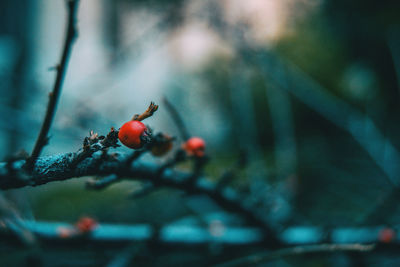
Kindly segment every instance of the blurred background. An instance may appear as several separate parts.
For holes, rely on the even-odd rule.
[[[202,0],[82,0],[78,12],[79,36],[74,46],[55,120],[51,132],[50,144],[45,147],[44,155],[77,151],[90,130],[106,135],[111,126],[118,128],[134,114],[143,112],[151,100],[160,104],[159,112],[145,122],[153,129],[179,137],[179,132],[162,103],[162,98],[167,97],[181,113],[191,134],[205,138],[211,159],[205,173],[214,180],[234,163],[243,151],[248,155],[248,164],[231,184],[239,191],[248,195],[270,214],[272,224],[278,229],[291,225],[316,225],[324,227],[381,225],[395,227],[399,222],[398,195],[395,190],[400,183],[400,2],[396,0],[381,1],[367,0]],[[51,69],[59,62],[64,36],[67,12],[64,1],[2,0],[0,4],[0,147],[0,157],[4,159],[23,150],[30,152],[40,128],[55,75]],[[2,192],[28,218],[36,220],[74,222],[83,214],[93,217],[100,222],[129,224],[146,223],[161,225],[189,216],[217,212],[216,208],[201,199],[191,199],[174,190],[160,190],[134,201],[127,197],[136,185],[132,181],[118,184],[99,192],[85,191],[83,178],[40,186]],[[204,250],[188,252],[184,258],[181,251],[160,251],[152,256],[153,264],[157,266],[198,262],[200,266],[206,263],[203,258],[224,256],[225,251],[219,247],[210,247]],[[277,261],[273,266],[353,266],[353,259],[336,254],[332,256],[303,258],[299,261]],[[383,258],[366,256],[364,263],[368,266],[382,266],[381,263],[399,264],[394,254]],[[20,263],[20,253],[6,255],[3,262]],[[74,265],[67,257],[58,266]],[[88,253],[85,267],[95,264]],[[165,160],[145,156],[144,160],[160,162]],[[130,151],[122,146],[118,151]]]

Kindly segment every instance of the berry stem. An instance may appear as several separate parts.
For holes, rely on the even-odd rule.
[[[146,111],[139,115],[140,114],[135,114],[132,119],[132,121],[141,121],[149,117],[151,117],[154,113],[154,112],[158,110],[158,105],[155,105],[152,101]]]

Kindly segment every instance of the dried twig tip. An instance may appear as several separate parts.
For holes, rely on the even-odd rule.
[[[157,111],[159,106],[154,104],[154,102],[151,102],[149,106],[145,112],[139,115],[140,114],[135,114],[132,119],[132,120],[141,121],[147,118],[152,116],[153,115],[155,111]]]

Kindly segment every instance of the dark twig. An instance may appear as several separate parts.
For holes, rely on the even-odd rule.
[[[199,179],[203,172],[203,170],[205,166],[208,161],[209,160],[207,156],[202,156],[204,157],[194,157],[192,158],[193,162],[193,167],[191,176],[188,180],[187,182],[190,183],[195,183],[197,179]]]
[[[89,189],[100,190],[105,188],[117,182],[123,178],[116,174],[111,174],[101,179],[95,180],[96,179],[91,179],[86,182],[86,188]],[[141,149],[135,151],[128,156],[125,160],[125,166],[121,166],[129,169],[130,165],[148,150],[148,146],[146,146]],[[99,160],[99,164],[101,164],[101,161],[106,159],[106,158],[103,153],[103,155],[102,160]],[[91,155],[95,152],[92,148],[92,151],[90,155]]]
[[[371,251],[375,248],[375,244],[370,244],[366,245],[362,244],[315,244],[317,245],[300,246],[292,247],[279,250],[272,252],[253,255],[248,256],[224,263],[215,266],[222,267],[252,266],[259,264],[278,259],[283,258],[296,256],[314,253],[323,253],[346,252],[367,252]]]
[[[90,131],[89,136],[84,138],[83,144],[83,148],[77,152],[71,161],[71,169],[73,169],[80,163],[85,159],[92,156],[95,152],[100,151],[104,151],[100,159],[100,160],[104,160],[107,156],[107,152],[110,147],[116,148],[120,146],[118,143],[118,132],[112,127],[109,133],[105,136],[100,136],[92,131]]]
[[[49,95],[50,100],[49,101],[45,117],[39,134],[30,157],[26,163],[26,168],[31,171],[37,159],[40,155],[43,148],[48,142],[48,134],[56,111],[58,100],[60,96],[64,79],[65,76],[70,55],[74,41],[77,35],[76,21],[78,4],[80,2],[77,0],[68,0],[68,22],[65,41],[62,56],[61,61],[57,67],[57,73],[55,83],[52,91]]]
[[[189,131],[187,129],[184,123],[182,118],[176,108],[175,108],[164,96],[163,101],[167,109],[176,125],[180,133],[183,140],[188,140],[190,137]]]

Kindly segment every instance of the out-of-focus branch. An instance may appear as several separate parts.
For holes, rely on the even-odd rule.
[[[187,129],[185,123],[184,123],[182,118],[176,108],[169,102],[167,98],[164,97],[163,99],[163,103],[164,103],[167,109],[176,125],[181,135],[181,138],[184,140],[188,140],[190,137],[189,131]]]
[[[10,233],[10,235],[16,237],[23,244],[27,246],[31,246],[37,243],[34,235],[25,227],[23,225],[23,220],[17,209],[15,208],[13,204],[6,199],[2,193],[0,193],[0,232],[2,231],[6,233]]]
[[[252,266],[259,264],[278,259],[314,253],[324,253],[347,252],[367,252],[371,251],[375,248],[375,244],[370,244],[366,245],[362,244],[315,244],[317,245],[299,246],[287,248],[272,252],[252,255],[217,265],[215,266],[222,267]]]
[[[281,177],[286,178],[295,174],[296,174],[297,162],[296,156],[297,152],[294,128],[294,122],[290,98],[288,93],[272,85],[265,81],[267,98],[272,122],[272,128],[274,136],[274,150],[277,172]],[[292,86],[291,84],[286,86]]]
[[[228,245],[240,245],[259,244],[263,241],[261,232],[258,228],[240,227],[225,227],[222,232],[216,232],[211,228],[187,225],[183,226],[179,224],[169,224],[162,226],[159,230],[159,234],[156,240],[154,240],[157,231],[151,226],[147,224],[128,225],[120,224],[111,224],[101,223],[90,232],[83,235],[79,235],[63,236],[59,229],[73,229],[74,226],[66,223],[56,222],[34,221],[25,221],[22,225],[35,234],[38,239],[44,242],[49,242],[56,241],[68,243],[68,242],[81,240],[82,244],[86,242],[95,243],[100,243],[120,245],[125,245],[134,242],[140,242],[153,240],[162,244],[174,244],[199,245],[213,243],[218,243]],[[7,242],[12,240],[2,238],[0,231],[0,242]]]
[[[328,230],[332,235],[328,239],[322,235],[324,234],[321,227],[312,227],[292,226],[278,235],[282,241],[282,246],[276,248],[306,248],[305,250],[299,249],[302,253],[308,253],[315,249],[312,245],[321,246],[320,249],[330,251],[340,244],[347,246],[358,244],[377,244],[377,247],[382,249],[389,248],[399,248],[400,238],[395,238],[389,242],[382,242],[380,234],[384,228],[375,226],[370,227],[344,228],[339,227]],[[175,222],[161,226],[159,230],[158,242],[162,243],[189,244],[205,244],[213,241],[217,243],[237,245],[262,244],[264,238],[260,229],[253,227],[233,227],[222,223],[221,227],[216,232],[211,223],[205,226],[191,225],[192,224],[184,225]],[[99,223],[89,234],[81,237],[89,241],[100,242],[119,243],[124,244],[137,241],[139,242],[153,240],[156,233],[155,227],[147,224],[115,224]],[[60,233],[60,229],[73,229],[74,226],[66,223],[58,222],[34,221],[25,221],[21,220],[20,224],[35,235],[39,239],[57,240],[68,239]],[[79,235],[74,235],[69,238],[79,238]],[[0,241],[2,234],[0,230]]]
[[[58,100],[60,96],[64,79],[65,76],[70,55],[74,41],[77,35],[76,19],[79,0],[68,0],[68,21],[66,34],[64,46],[62,55],[60,63],[56,66],[57,73],[55,83],[52,91],[49,95],[50,100],[49,101],[45,117],[39,134],[30,157],[26,163],[26,168],[31,171],[37,159],[40,155],[43,148],[48,142],[48,134],[56,111]]]

